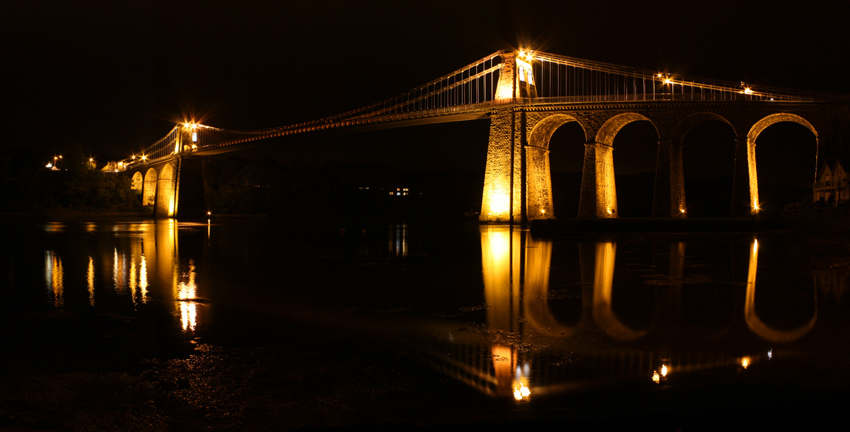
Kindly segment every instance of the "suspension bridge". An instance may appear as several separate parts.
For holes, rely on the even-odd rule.
[[[731,215],[743,216],[760,212],[756,158],[756,139],[767,127],[780,122],[798,123],[809,129],[817,139],[819,161],[838,157],[849,142],[850,100],[847,96],[693,78],[541,52],[501,50],[394,97],[336,115],[281,127],[250,131],[232,131],[194,123],[178,124],[164,137],[128,159],[110,163],[109,169],[131,174],[133,187],[142,194],[144,205],[153,206],[156,217],[178,216],[181,186],[198,157],[239,150],[272,138],[334,130],[365,130],[471,120],[490,120],[490,131],[480,221],[520,223],[555,218],[549,162],[549,139],[560,126],[577,121],[585,134],[585,149],[578,217],[589,218],[617,218],[617,205],[613,145],[615,136],[625,125],[637,121],[650,121],[659,137],[652,214],[656,217],[687,218],[682,157],[682,141],[689,130],[705,121],[720,121],[730,126],[736,136]]]

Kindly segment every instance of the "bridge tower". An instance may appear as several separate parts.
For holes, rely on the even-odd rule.
[[[526,111],[515,103],[524,99],[537,98],[537,88],[535,80],[532,54],[522,51],[518,53],[502,52],[502,64],[495,94],[495,104],[505,104],[505,108],[495,108],[491,114],[491,123],[480,221],[523,223],[532,218],[554,218],[549,167],[548,149],[537,148],[529,145],[526,130]],[[529,215],[530,208],[534,210],[534,215]],[[530,197],[535,201],[533,206],[529,201]]]

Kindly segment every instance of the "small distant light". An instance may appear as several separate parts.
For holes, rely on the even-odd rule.
[[[751,361],[752,360],[748,357],[743,357],[741,360],[741,366],[745,369],[747,369]]]
[[[767,353],[767,356],[769,360],[772,359],[773,353],[772,349],[769,349]]]
[[[92,162],[93,162],[93,158],[89,158],[89,161]]]
[[[209,217],[211,215],[211,211],[208,211],[207,214]]]
[[[654,382],[657,384],[660,383],[660,376],[657,371],[653,371],[652,380]]]
[[[664,377],[666,377],[668,373],[668,369],[666,365],[662,365],[661,371],[661,375]]]
[[[52,163],[48,163],[46,166],[46,168],[52,168],[53,166],[53,164]]]
[[[662,78],[663,76],[663,74],[662,73],[658,73],[657,76],[658,78]]]
[[[669,78],[665,78],[664,81],[665,84],[671,84],[674,82]]]
[[[747,87],[745,87],[743,91],[744,94],[753,94],[753,90],[751,88]]]

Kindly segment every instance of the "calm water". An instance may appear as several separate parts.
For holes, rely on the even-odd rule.
[[[848,276],[812,267],[813,250],[779,235],[620,235],[551,240],[533,238],[527,230],[493,225],[424,226],[399,224],[314,227],[253,220],[181,222],[140,220],[123,222],[8,222],[3,228],[2,301],[5,382],[13,389],[19,377],[80,371],[141,374],[153,359],[186,358],[220,348],[234,368],[244,367],[245,349],[267,366],[264,383],[292,389],[315,381],[319,389],[296,395],[249,390],[247,394],[268,408],[262,421],[284,429],[313,425],[343,425],[395,421],[431,424],[526,420],[597,420],[638,413],[682,418],[744,415],[751,420],[789,410],[804,410],[847,399],[850,312],[841,300]],[[10,425],[20,425],[8,400],[0,420]],[[297,405],[301,418],[281,407],[281,401]],[[239,411],[246,431],[254,417]],[[287,422],[274,422],[275,413],[285,413]]]

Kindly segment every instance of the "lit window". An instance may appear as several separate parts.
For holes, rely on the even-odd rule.
[[[528,72],[528,82],[530,85],[534,85],[534,79],[533,74],[531,68]]]
[[[520,81],[525,82],[525,71],[523,66],[521,64],[518,68],[518,73]]]

